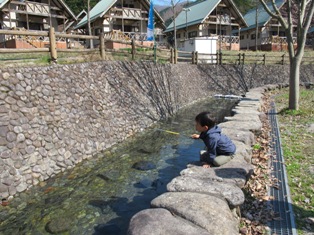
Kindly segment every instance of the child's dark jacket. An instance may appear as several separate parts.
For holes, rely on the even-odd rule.
[[[218,155],[230,155],[234,154],[236,150],[236,146],[234,144],[230,139],[230,138],[223,134],[221,134],[221,128],[218,126],[214,126],[206,132],[201,133],[199,138],[203,140],[207,148],[211,162]]]

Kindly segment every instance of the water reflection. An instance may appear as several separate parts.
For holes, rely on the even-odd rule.
[[[235,101],[210,99],[205,102],[197,103],[181,110],[174,116],[160,123],[141,134],[98,155],[92,160],[88,160],[48,181],[44,182],[19,196],[8,206],[0,208],[0,234],[48,234],[52,233],[63,234],[92,234],[96,235],[105,234],[126,234],[129,220],[138,211],[149,208],[151,200],[166,191],[166,186],[168,182],[179,174],[182,169],[186,168],[187,163],[198,159],[198,151],[204,147],[203,142],[189,138],[190,134],[194,133],[194,116],[202,111],[212,111],[220,121],[225,116],[229,115]],[[134,164],[141,161],[147,161],[157,167],[146,171],[142,171],[132,168]],[[171,134],[157,129],[169,130],[180,133],[180,135]]]

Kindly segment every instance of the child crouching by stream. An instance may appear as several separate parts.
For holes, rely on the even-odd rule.
[[[236,147],[229,137],[221,133],[221,127],[217,126],[214,118],[212,118],[209,112],[200,112],[195,118],[195,129],[201,133],[199,134],[193,134],[191,137],[194,139],[202,139],[206,146],[207,150],[200,150],[200,160],[202,163],[204,168],[208,168],[212,166],[220,166],[228,162],[233,158],[233,153],[235,155]]]

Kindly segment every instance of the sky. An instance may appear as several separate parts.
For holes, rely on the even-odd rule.
[[[168,6],[172,5],[172,0],[152,0],[154,5],[157,5]],[[173,0],[173,4],[177,4],[179,2],[186,2],[189,0]],[[192,2],[195,0],[190,0],[190,2]]]

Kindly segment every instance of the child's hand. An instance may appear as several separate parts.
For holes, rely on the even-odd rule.
[[[191,138],[195,139],[199,139],[200,134],[199,136],[199,134],[195,134],[191,135]]]

